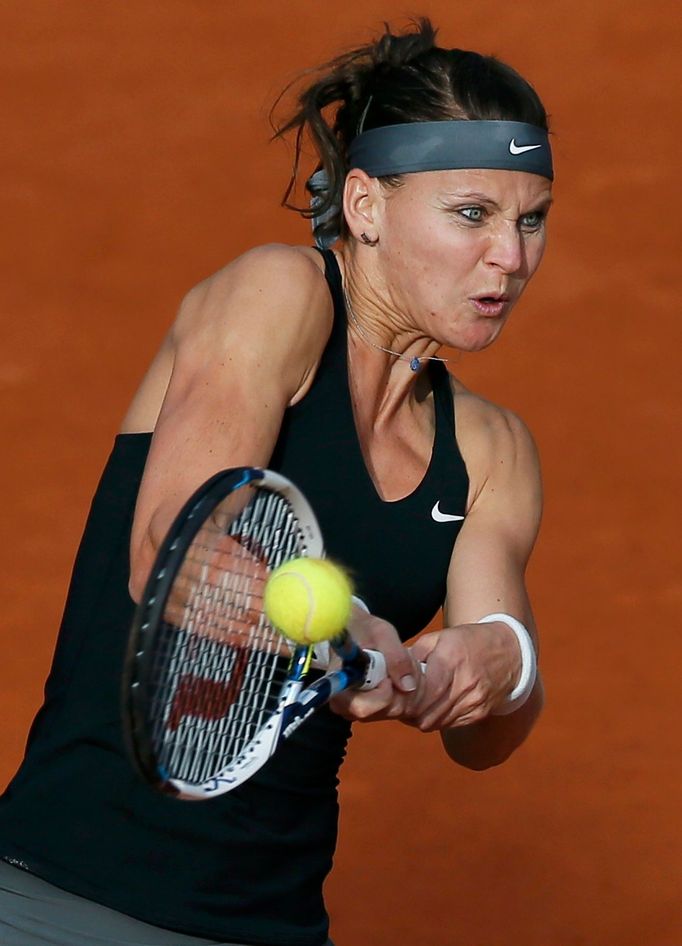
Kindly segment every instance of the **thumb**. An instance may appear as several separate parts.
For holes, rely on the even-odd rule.
[[[374,643],[384,655],[386,662],[387,674],[395,688],[402,692],[410,693],[417,689],[420,671],[417,661],[408,648],[402,644],[394,627],[386,622],[381,621],[381,626],[376,627],[374,633]]]
[[[394,626],[388,622],[373,615],[360,613],[353,615],[352,626],[352,634],[357,636],[362,646],[381,651],[385,658],[387,675],[394,687],[401,692],[413,692],[417,687],[419,668],[417,662],[400,640],[398,633]]]

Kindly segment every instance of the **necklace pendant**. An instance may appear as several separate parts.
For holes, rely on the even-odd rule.
[[[414,372],[419,371],[421,365],[419,358],[415,356],[411,359],[409,363],[410,365],[410,369]]]

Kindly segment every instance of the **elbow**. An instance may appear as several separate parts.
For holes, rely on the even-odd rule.
[[[473,771],[482,771],[502,765],[525,741],[534,727],[544,704],[544,690],[539,676],[533,691],[528,701],[514,713],[506,716],[489,716],[479,722],[466,727],[456,728],[443,731],[441,735],[444,748],[449,757],[458,764]]]
[[[455,760],[462,766],[472,771],[482,772],[496,767],[501,765],[509,759],[518,746],[514,745],[501,751],[493,752],[489,751]]]
[[[144,585],[135,574],[131,571],[130,578],[128,584],[128,593],[133,602],[137,605],[139,604],[143,594],[144,589]]]
[[[131,598],[136,605],[139,604],[141,599],[142,599],[146,583],[139,570],[135,569],[131,562],[131,569],[128,584],[128,592]]]
[[[130,569],[128,585],[128,591],[133,601],[138,604],[142,599],[159,550],[166,534],[165,517],[157,511],[145,523],[143,519],[139,518],[134,521],[130,546]]]
[[[130,596],[135,603],[139,604],[143,596],[157,551],[149,534],[145,534],[141,542],[131,549],[130,562],[130,571],[128,585],[128,589]]]
[[[447,734],[443,734],[444,747],[450,759],[459,765],[472,771],[482,772],[501,765],[508,760],[518,746],[514,745],[475,745],[465,746],[448,744],[449,740],[445,739]]]

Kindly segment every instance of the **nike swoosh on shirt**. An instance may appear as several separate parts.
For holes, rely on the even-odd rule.
[[[513,137],[509,144],[509,150],[511,154],[515,155],[519,155],[528,151],[543,147],[541,144],[536,144],[524,146],[517,146]]]
[[[448,514],[443,512],[439,509],[439,505],[440,501],[437,501],[434,505],[431,512],[431,516],[434,521],[439,522],[461,521],[466,517],[465,516]]]

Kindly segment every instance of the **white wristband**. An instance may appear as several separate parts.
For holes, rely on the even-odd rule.
[[[489,623],[498,622],[506,624],[516,636],[521,652],[521,673],[517,683],[504,704],[494,711],[492,715],[507,715],[519,709],[528,699],[534,687],[537,674],[537,660],[534,646],[528,631],[524,625],[515,618],[505,613],[493,613],[482,618],[476,623]]]

